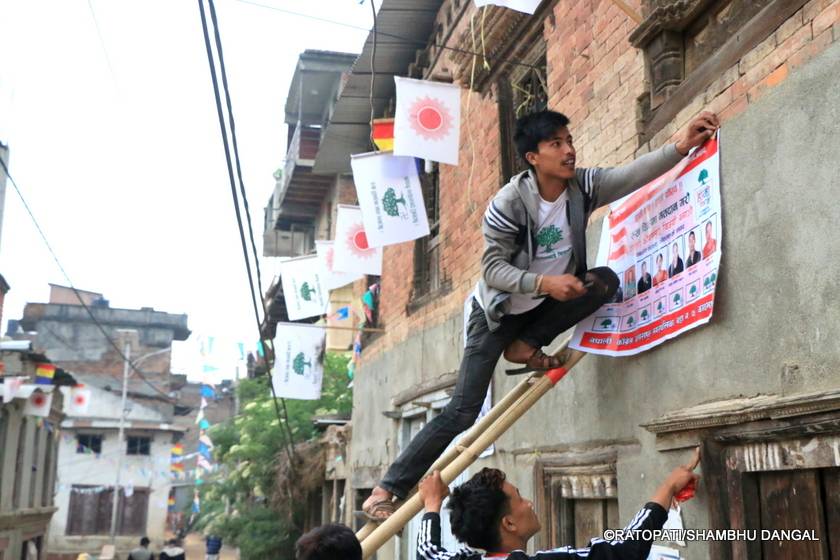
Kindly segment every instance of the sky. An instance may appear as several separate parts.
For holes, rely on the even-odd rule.
[[[198,9],[195,0],[0,0],[0,140],[10,148],[9,169],[76,288],[104,293],[113,308],[149,307],[172,313],[186,313],[193,336],[173,349],[173,371],[198,376],[198,340],[212,336],[223,354],[232,354],[238,340],[253,350],[258,336],[235,218]],[[239,0],[216,0],[244,178],[260,255],[264,207],[274,187],[273,172],[282,166],[285,155],[284,105],[298,55],[307,48],[359,53],[368,32],[294,16]],[[0,272],[11,286],[3,311],[4,322],[21,317],[24,303],[48,301],[50,283],[67,285],[8,180],[0,245]],[[259,3],[369,29],[373,21],[368,0],[253,0]],[[228,368],[216,375],[230,378]],[[263,259],[263,270],[275,270]],[[272,279],[264,274],[264,290]]]

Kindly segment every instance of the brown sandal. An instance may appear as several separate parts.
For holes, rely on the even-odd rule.
[[[533,372],[544,372],[561,367],[564,362],[560,357],[546,354],[540,349],[536,349],[524,365],[523,367],[505,370],[507,375],[515,375]]]
[[[375,501],[369,506],[362,508],[363,513],[368,520],[377,523],[381,523],[390,517],[396,510],[398,504],[391,498],[382,498]],[[381,513],[387,514],[383,517],[377,516],[377,514],[383,514]]]

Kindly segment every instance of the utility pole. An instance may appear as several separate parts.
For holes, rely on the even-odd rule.
[[[131,345],[127,340],[124,347],[124,365],[119,427],[118,434],[118,441],[117,466],[116,479],[113,494],[111,524],[111,543],[116,545],[117,523],[121,472],[124,449],[124,432],[126,413],[128,380],[130,364]]]
[[[116,546],[117,526],[121,472],[123,460],[123,456],[127,453],[124,434],[127,408],[127,392],[131,366],[131,347],[130,340],[127,338],[124,348],[124,366],[118,435],[117,471],[113,493],[111,524],[110,536],[112,544]],[[165,348],[160,350],[148,353],[141,356],[134,361],[135,368],[142,361],[150,357],[167,352],[171,352],[171,348]]]

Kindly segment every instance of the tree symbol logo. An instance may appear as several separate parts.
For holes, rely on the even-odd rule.
[[[643,320],[647,320],[649,316],[647,309],[643,309],[641,313],[641,319]],[[661,307],[661,302],[660,305]]]
[[[629,317],[627,323],[628,327],[632,327],[632,326],[634,323],[635,322],[633,316]]]
[[[675,293],[674,296],[673,300],[675,305],[678,305],[681,301],[681,296],[679,293]]]
[[[306,361],[306,357],[303,352],[299,352],[296,356],[293,361],[293,370],[296,374],[300,375],[304,375],[305,371],[305,367],[311,367],[311,362]]]
[[[301,287],[300,290],[301,297],[306,301],[312,301],[312,294],[316,293],[316,290],[309,285],[308,282],[304,282]]]
[[[613,324],[611,319],[607,318],[608,319],[604,319],[600,324],[600,326],[606,329],[606,328],[610,328],[612,325]]]
[[[563,239],[563,232],[554,225],[551,225],[540,230],[537,235],[536,238],[538,245],[544,247],[546,251],[550,251],[553,245]]]
[[[664,312],[662,300],[657,304],[657,311],[660,313]]]
[[[698,285],[694,284],[690,287],[689,291],[689,295],[692,297],[694,297],[697,291],[697,286]]]
[[[400,207],[400,203],[404,206],[407,205],[403,196],[397,197],[396,193],[394,188],[388,188],[385,193],[382,199],[383,208],[386,214],[392,217],[397,217],[401,216]]]
[[[703,169],[700,173],[698,179],[698,180],[700,184],[705,186],[707,181],[709,180],[709,174],[707,169]]]

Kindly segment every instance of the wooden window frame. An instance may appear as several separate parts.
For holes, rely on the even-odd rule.
[[[80,433],[76,433],[76,454],[83,454],[85,453],[84,449],[85,447],[91,450],[95,454],[102,454],[102,446],[104,439],[104,434]],[[98,443],[99,451],[95,450],[93,445],[83,445],[80,440],[84,437],[85,438],[98,438]]]
[[[128,435],[126,438],[126,456],[151,456],[152,441],[152,437],[143,435]],[[135,444],[132,450],[132,442]],[[143,444],[145,440],[145,446]]]
[[[834,452],[840,445],[840,390],[782,396],[778,395],[763,395],[704,404],[693,408],[684,408],[641,425],[656,436],[656,446],[659,451],[685,450],[700,444],[706,500],[708,507],[710,529],[746,530],[753,522],[748,504],[757,500],[753,474],[763,472],[840,467],[840,460]],[[709,557],[721,560],[743,560],[761,557],[761,541],[709,541]]]
[[[496,84],[496,96],[498,105],[500,144],[500,187],[507,183],[513,175],[527,169],[527,165],[519,156],[514,141],[516,122],[519,117],[527,113],[548,108],[549,91],[547,85],[547,45],[542,36],[537,36],[522,62],[538,67],[517,66],[499,78]],[[531,100],[526,97],[539,85],[543,86],[542,94]]]
[[[564,458],[542,457],[535,462],[534,471],[534,496],[535,508],[541,521],[542,529],[537,536],[537,548],[546,549],[568,545],[575,545],[574,505],[576,500],[614,500],[618,500],[618,486],[614,454],[608,454],[588,464],[574,464],[574,459]],[[616,528],[621,528],[616,510]],[[593,533],[588,539],[599,537]]]
[[[674,66],[674,59],[679,56],[679,42],[684,32],[691,27],[693,21],[676,22],[669,18],[667,10],[653,10],[630,37],[631,45],[644,51],[647,80],[652,83],[652,75],[659,75],[662,71],[652,68],[657,64],[656,60],[674,67],[671,77],[665,79],[673,83],[666,95],[666,99],[652,110],[651,91],[640,97],[642,118],[639,145],[643,145],[675,119],[680,111],[687,106],[722,74],[737,63],[745,55],[769,36],[807,2],[807,0],[774,0],[748,21],[710,56],[687,75],[680,75],[679,68],[681,63],[684,74],[684,60]]]
[[[420,174],[421,187],[430,229],[429,235],[416,240],[414,246],[413,267],[414,271],[411,298],[406,308],[407,315],[413,313],[449,290],[449,286],[443,278],[441,266],[441,255],[442,247],[440,199],[440,172],[439,163],[431,162],[431,172],[425,172],[425,162],[421,162],[424,168]]]

